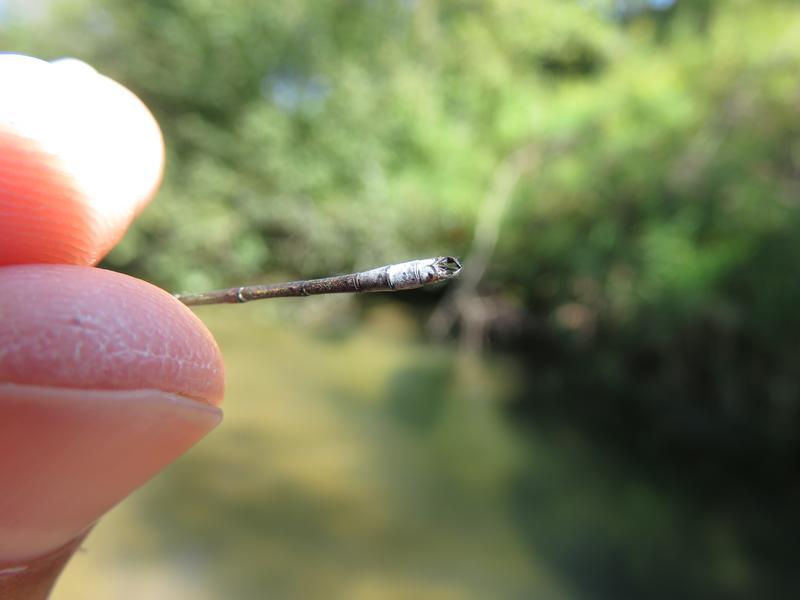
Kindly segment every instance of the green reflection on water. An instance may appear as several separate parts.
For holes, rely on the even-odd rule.
[[[751,587],[749,567],[729,519],[704,515],[690,499],[655,485],[590,443],[574,427],[521,434],[504,409],[520,382],[508,363],[459,356],[450,348],[422,343],[412,334],[415,322],[397,308],[375,309],[362,328],[332,335],[275,321],[256,308],[211,307],[198,312],[218,338],[227,362],[228,380],[224,424],[186,456],[114,512],[100,525],[63,579],[60,598],[291,598],[438,599],[617,598],[635,589],[649,597],[734,597]]]
[[[500,413],[503,396],[513,385],[512,371],[503,365],[458,359],[449,349],[422,344],[409,335],[409,318],[393,309],[376,310],[366,326],[351,335],[326,336],[259,317],[260,311],[212,307],[198,312],[218,338],[227,362],[228,384],[223,425],[186,456],[110,516],[88,543],[89,555],[77,558],[74,573],[66,574],[62,592],[85,587],[88,578],[106,579],[118,598],[132,592],[132,576],[121,577],[118,590],[111,578],[122,573],[148,572],[159,590],[169,578],[171,590],[192,590],[184,597],[237,598],[526,598],[533,589],[558,599],[560,586],[538,563],[516,531],[509,503],[510,483],[524,453]]]

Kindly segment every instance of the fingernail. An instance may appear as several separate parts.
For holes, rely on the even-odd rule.
[[[22,560],[43,556],[79,537],[104,513],[198,441],[219,423],[222,411],[213,406],[174,394],[155,390],[82,390],[18,384],[0,384],[0,563],[15,564]]]

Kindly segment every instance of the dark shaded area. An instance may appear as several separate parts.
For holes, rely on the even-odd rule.
[[[540,436],[577,435],[582,447],[576,468],[591,455],[593,468],[577,477],[559,473],[543,478],[540,472],[520,473],[514,486],[513,505],[522,528],[539,549],[550,548],[549,557],[588,597],[716,598],[793,597],[800,594],[800,578],[797,573],[800,488],[796,475],[800,466],[796,332],[800,286],[791,274],[799,271],[797,244],[792,235],[766,239],[721,285],[729,310],[675,321],[670,332],[651,325],[664,315],[654,311],[622,330],[599,322],[590,340],[542,338],[519,340],[529,351],[525,352],[527,390],[512,404],[513,423]],[[626,485],[609,485],[619,480],[636,482],[653,504],[631,495]],[[725,565],[727,553],[737,556]]]

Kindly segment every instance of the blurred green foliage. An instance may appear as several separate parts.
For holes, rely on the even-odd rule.
[[[479,2],[358,1],[274,3],[77,1],[57,3],[50,21],[36,23],[39,35],[31,36],[24,23],[3,33],[4,46],[48,57],[72,53],[127,84],[145,99],[161,122],[170,152],[164,191],[107,263],[170,287],[236,281],[275,271],[315,274],[430,252],[466,251],[486,191],[498,166],[519,148],[564,146],[526,173],[516,191],[490,284],[508,286],[525,302],[551,311],[567,301],[582,302],[593,313],[623,323],[650,309],[662,313],[661,323],[713,307],[750,257],[796,226],[797,132],[798,14],[791,3],[776,1],[678,3],[667,11],[647,10],[647,3],[500,0]],[[597,290],[590,302],[574,290],[576,283]],[[736,281],[754,296],[763,281]]]
[[[559,307],[579,305],[585,317],[554,325],[568,331],[601,322],[617,329],[645,323],[653,336],[671,332],[677,322],[711,313],[730,327],[781,337],[794,310],[777,316],[775,308],[793,305],[800,290],[781,263],[795,252],[798,134],[796,72],[800,62],[799,13],[792,3],[773,0],[723,2],[580,2],[505,0],[474,2],[359,1],[274,3],[181,1],[135,2],[57,2],[51,19],[7,26],[1,37],[5,47],[47,57],[70,54],[87,60],[141,94],[162,123],[169,151],[167,177],[158,202],[151,207],[106,264],[174,289],[254,280],[266,273],[314,275],[429,253],[466,253],[485,197],[500,166],[523,147],[543,157],[521,173],[486,284],[541,315],[557,315]]]
[[[792,481],[800,463],[800,276],[800,6],[788,0],[476,0],[352,0],[284,2],[181,0],[55,2],[47,15],[7,11],[0,34],[4,48],[50,58],[69,55],[84,59],[140,94],[163,126],[169,158],[164,189],[106,263],[171,289],[198,289],[280,276],[311,276],[418,256],[479,253],[476,233],[499,212],[496,248],[473,294],[484,309],[476,324],[460,314],[460,333],[479,331],[497,350],[510,352],[524,381],[506,410],[526,444],[513,476],[493,484],[506,488],[508,508],[536,558],[563,572],[577,597],[737,598],[797,596],[793,543],[800,526],[800,491]],[[465,376],[448,357],[397,367],[382,396],[387,418],[408,436],[432,436],[452,418],[453,381]]]

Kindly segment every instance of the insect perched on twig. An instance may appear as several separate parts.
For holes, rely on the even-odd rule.
[[[457,258],[448,256],[416,260],[388,265],[361,272],[323,278],[264,285],[245,286],[200,293],[174,294],[177,299],[189,306],[226,303],[240,303],[262,299],[284,297],[298,297],[324,294],[397,291],[413,289],[454,278],[461,270],[461,263]]]

